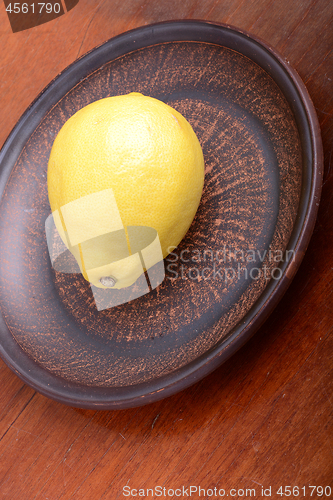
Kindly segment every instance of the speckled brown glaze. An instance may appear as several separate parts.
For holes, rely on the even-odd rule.
[[[0,217],[1,250],[0,277],[1,281],[0,302],[3,317],[16,343],[45,373],[64,382],[92,389],[127,388],[168,376],[194,363],[228,340],[234,330],[250,312],[267,287],[273,287],[278,280],[270,279],[271,271],[279,265],[278,258],[286,249],[296,221],[301,197],[302,175],[302,148],[294,115],[280,88],[262,68],[239,52],[210,43],[183,41],[156,44],[132,51],[104,65],[90,74],[59,100],[43,118],[24,146],[12,172],[2,198]],[[44,230],[45,220],[50,212],[47,195],[46,173],[49,153],[56,134],[67,119],[80,108],[99,98],[136,91],[163,100],[183,114],[192,125],[203,148],[206,170],[203,196],[196,216],[188,233],[177,249],[165,261],[166,278],[157,289],[131,302],[103,311],[97,311],[89,284],[78,274],[65,274],[54,271],[50,265]],[[252,268],[265,269],[265,274],[249,274]],[[244,260],[250,254],[256,258]]]

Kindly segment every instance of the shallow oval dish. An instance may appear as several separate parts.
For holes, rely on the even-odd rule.
[[[263,42],[235,28],[198,21],[174,21],[142,27],[113,38],[75,62],[50,83],[23,115],[2,148],[0,159],[1,204],[0,209],[0,354],[6,363],[21,379],[41,393],[63,403],[84,408],[109,409],[132,407],[161,399],[185,388],[209,373],[226,360],[251,337],[278,303],[298,268],[311,236],[318,207],[322,176],[322,147],[316,114],[305,87],[297,74],[283,58]],[[203,196],[196,216],[185,238],[164,262],[165,277],[160,285],[134,300],[98,311],[91,288],[81,275],[57,271],[51,266],[45,235],[45,222],[50,214],[46,181],[47,163],[53,141],[64,122],[79,109],[95,100],[132,91],[140,92],[166,102],[184,115],[193,127],[203,148],[206,172]]]

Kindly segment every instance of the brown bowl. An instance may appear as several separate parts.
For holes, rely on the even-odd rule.
[[[174,21],[142,27],[113,38],[72,64],[43,91],[20,119],[1,151],[0,261],[0,356],[18,376],[41,393],[63,403],[84,408],[111,409],[142,405],[173,394],[205,376],[226,360],[249,339],[271,312],[285,292],[301,262],[313,229],[319,201],[322,176],[322,147],[316,114],[305,87],[297,74],[283,58],[263,42],[235,28],[199,21]],[[139,298],[106,310],[97,311],[90,285],[78,274],[66,274],[52,269],[48,253],[44,225],[50,211],[47,194],[46,175],[48,158],[54,138],[65,121],[80,108],[97,99],[136,91],[163,100],[181,112],[191,123],[203,147],[206,167],[204,192],[195,220],[183,241],[165,262],[165,278],[160,286]]]

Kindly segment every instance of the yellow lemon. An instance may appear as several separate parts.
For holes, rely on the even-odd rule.
[[[159,259],[165,258],[172,249],[178,246],[191,225],[200,201],[204,179],[204,161],[201,146],[191,126],[181,114],[161,101],[138,93],[131,93],[127,95],[109,97],[92,103],[78,111],[64,124],[56,138],[51,151],[48,167],[48,190],[50,205],[59,234],[78,262],[83,275],[88,281],[101,288],[122,288],[132,285],[147,266],[147,260],[152,267]],[[151,252],[142,266],[138,251],[150,247]],[[160,249],[155,245],[158,240]]]

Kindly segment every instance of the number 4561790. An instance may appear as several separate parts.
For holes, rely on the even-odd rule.
[[[43,13],[51,14],[53,11],[55,14],[59,14],[61,9],[61,3],[55,3],[54,4],[48,3],[22,3],[24,4],[16,3],[11,3],[6,7],[6,11],[10,13],[17,13],[17,14],[21,13],[25,14],[26,13]]]
[[[305,496],[309,497],[316,495],[316,497],[331,497],[332,490],[330,486],[322,487],[324,486],[314,486],[308,485],[310,486],[297,487],[299,486],[283,486],[285,487],[280,486],[276,493],[281,496],[288,496],[299,497],[297,496],[305,497]]]

